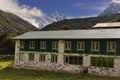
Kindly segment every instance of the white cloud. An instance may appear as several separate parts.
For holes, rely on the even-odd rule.
[[[41,10],[36,8],[36,7],[31,8],[31,7],[24,5],[19,5],[17,0],[0,0],[0,9],[7,12],[11,12],[15,14],[16,15],[17,15],[25,20],[26,20],[37,27],[39,27],[38,23],[36,23],[34,18],[30,17],[33,16],[41,16],[41,18],[44,14]]]
[[[92,15],[80,16],[75,16],[71,17],[71,16],[67,18],[70,19],[81,18],[86,18],[93,17],[97,17],[97,15],[95,14],[90,14]]]
[[[93,10],[98,12],[99,10],[99,12],[105,10],[107,6],[112,2],[110,1],[106,1],[102,3],[75,3],[74,2],[73,7],[80,10],[82,9],[83,11],[83,9],[86,10]],[[119,1],[120,3],[120,0],[116,0],[114,1]]]
[[[120,0],[112,0],[113,3],[120,3]]]
[[[78,7],[83,6],[83,3],[79,3],[81,2],[77,3],[76,3],[71,6],[75,7]]]
[[[106,5],[104,6],[96,6],[92,7],[93,10],[104,11],[105,10],[107,6]]]

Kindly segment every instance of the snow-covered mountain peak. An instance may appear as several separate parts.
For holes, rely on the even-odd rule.
[[[55,19],[55,21],[58,21],[66,19],[66,17],[62,14],[56,11],[56,12],[51,14],[51,18]]]
[[[116,3],[120,4],[120,0],[112,0],[112,3]]]
[[[33,25],[41,29],[42,28],[51,23],[59,21],[64,19],[64,17],[61,17],[63,16],[58,13],[55,13],[54,18],[52,15],[52,17],[48,15],[46,15],[46,14],[42,12],[42,10],[36,7],[31,7],[27,5],[23,5],[18,3],[18,0],[0,0],[0,10],[7,12],[13,13],[14,14],[18,16],[27,21]]]
[[[112,3],[108,5],[108,6],[99,16],[109,15],[114,14],[120,13],[120,0],[114,0],[111,2]]]

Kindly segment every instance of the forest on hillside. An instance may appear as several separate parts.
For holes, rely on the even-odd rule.
[[[6,55],[10,54],[13,55],[15,50],[15,41],[13,39],[15,36],[21,34],[19,33],[14,34],[16,33],[13,34],[3,33],[0,35],[0,55]]]
[[[61,21],[53,23],[47,26],[40,30],[46,31],[49,30],[70,30],[85,29],[91,29],[92,27],[93,26],[98,23],[113,22],[119,22],[120,20],[120,13],[118,14],[109,15],[103,16],[92,17],[86,18],[80,18],[72,19],[68,19]]]

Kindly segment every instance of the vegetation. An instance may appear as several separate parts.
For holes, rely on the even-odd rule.
[[[14,54],[15,45],[14,40],[12,40],[13,36],[14,38],[15,36],[28,31],[34,30],[38,30],[38,28],[37,28],[26,21],[15,15],[10,13],[4,12],[0,10],[0,55],[3,54],[1,55],[6,54]]]
[[[93,26],[98,23],[109,22],[119,22],[120,20],[120,13],[118,14],[116,14],[104,16],[93,17],[85,18],[70,19],[68,19],[61,21],[53,23],[47,26],[40,30],[46,30],[44,31],[49,30],[69,30],[84,29],[91,29],[92,27]]]
[[[14,54],[15,47],[15,43],[13,39],[11,39],[20,33],[18,33],[14,34],[16,33],[12,34],[4,33],[0,35],[0,55],[13,54]]]
[[[0,10],[0,33],[13,33],[20,32],[24,32],[32,30],[39,30],[37,28],[26,21],[15,15],[10,13],[4,12]]]
[[[119,78],[109,77],[103,77],[90,75],[86,74],[86,75],[75,74],[59,73],[52,72],[46,71],[40,71],[30,70],[18,69],[14,69],[12,68],[13,64],[13,61],[9,60],[10,61],[4,61],[4,58],[1,62],[0,60],[0,80],[119,80]]]

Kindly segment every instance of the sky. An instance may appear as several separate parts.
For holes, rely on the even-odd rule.
[[[57,12],[61,13],[69,19],[70,18],[81,18],[97,16],[98,15],[106,9],[106,8],[111,2],[115,2],[120,3],[120,0],[0,0],[0,10],[4,10],[3,11],[12,13],[18,16],[32,24],[37,27],[39,27],[39,22],[36,22],[36,21],[35,17],[44,18],[44,16],[48,16],[47,17],[53,13],[57,11]]]
[[[37,8],[42,10],[42,12],[47,14],[48,15],[49,15],[55,12],[56,11],[63,14],[68,17],[78,17],[91,16],[95,16],[99,14],[110,4],[112,0],[18,0],[18,3],[21,5],[26,5],[32,7],[37,7]]]

